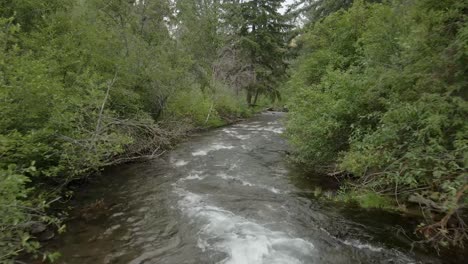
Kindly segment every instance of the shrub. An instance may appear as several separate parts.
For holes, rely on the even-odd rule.
[[[290,108],[287,134],[296,150],[296,159],[317,169],[336,168],[352,176],[353,184],[346,189],[364,199],[364,206],[378,205],[380,199],[375,193],[395,198],[399,203],[408,203],[416,200],[435,214],[435,218],[427,218],[420,231],[435,245],[462,245],[468,238],[468,231],[460,218],[453,216],[465,207],[468,201],[467,196],[468,105],[466,101],[467,67],[467,38],[466,4],[456,1],[439,2],[435,1],[394,2],[382,4],[367,4],[357,0],[349,10],[337,12],[312,25],[302,38],[305,47],[303,54],[297,61],[296,70],[288,84],[288,92],[293,95],[288,104]]]

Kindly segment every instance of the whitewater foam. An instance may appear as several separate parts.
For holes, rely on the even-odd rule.
[[[217,143],[210,146],[199,150],[194,152],[192,152],[192,156],[204,156],[208,154],[209,152],[214,151],[225,149],[230,149],[234,148],[234,146],[219,144]]]
[[[183,182],[187,180],[201,180],[205,178],[207,176],[202,177],[201,174],[204,172],[200,171],[191,171],[188,176],[185,177],[178,180],[177,182]],[[176,186],[178,184],[173,184],[173,186]]]
[[[225,128],[224,130],[223,128],[223,132],[227,133],[228,135],[241,140],[245,140],[250,138],[252,136],[250,135],[240,135],[236,130],[230,129]]]
[[[188,162],[184,160],[179,160],[177,161],[173,164],[177,167],[181,167],[186,165],[190,162]]]
[[[314,248],[313,244],[301,238],[296,238],[284,232],[271,230],[253,221],[237,215],[227,210],[215,206],[209,205],[206,199],[202,195],[195,194],[177,187],[176,191],[181,197],[179,204],[180,209],[194,222],[201,224],[197,246],[203,250],[213,250],[223,252],[227,254],[226,258],[219,263],[228,264],[287,263],[304,263],[300,259],[309,259],[314,253]]]
[[[378,252],[380,252],[384,249],[382,248],[363,243],[358,240],[345,240],[341,242],[349,246],[352,246],[359,249],[367,249],[371,251]]]
[[[255,185],[251,183],[241,179],[237,177],[231,176],[224,173],[218,173],[217,176],[223,179],[227,180],[231,180],[240,182],[242,185],[247,186],[253,186]]]

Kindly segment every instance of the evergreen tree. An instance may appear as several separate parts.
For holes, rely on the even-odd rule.
[[[253,0],[251,1],[228,1],[227,5],[227,22],[230,26],[233,44],[240,50],[245,60],[245,67],[249,68],[253,75],[253,81],[246,87],[247,101],[248,105],[255,105],[260,94],[266,94],[271,96],[273,100],[279,97],[279,93],[277,87],[280,80],[285,76],[287,65],[285,58],[287,49],[286,48],[285,31],[291,26],[286,23],[286,17],[278,12],[283,3],[283,0]]]

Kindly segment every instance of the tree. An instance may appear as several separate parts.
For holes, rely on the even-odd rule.
[[[273,100],[280,97],[279,93],[277,89],[278,84],[285,75],[287,67],[287,63],[285,59],[287,49],[285,36],[286,32],[291,26],[286,23],[286,17],[278,12],[284,1],[280,0],[253,0],[251,1],[228,1],[225,3],[226,15],[226,21],[228,25],[228,34],[230,34],[230,42],[233,50],[239,50],[244,61],[244,68],[251,72],[253,76],[253,81],[245,88],[246,92],[246,98],[248,105],[255,105],[260,94],[270,95]]]

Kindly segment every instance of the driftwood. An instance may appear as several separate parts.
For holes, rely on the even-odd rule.
[[[460,216],[459,211],[462,207],[460,202],[465,194],[468,190],[468,183],[462,187],[462,188],[458,190],[453,201],[452,205],[446,212],[444,216],[438,221],[434,223],[427,225],[422,226],[416,230],[419,233],[424,235],[428,242],[432,242],[437,247],[438,244],[445,243],[449,244],[456,245],[463,247],[464,242],[468,240],[468,229],[464,219]]]
[[[410,195],[407,202],[416,203],[420,205],[423,205],[429,208],[434,209],[441,212],[445,211],[445,208],[439,205],[433,201],[424,197],[418,193],[417,193]]]

